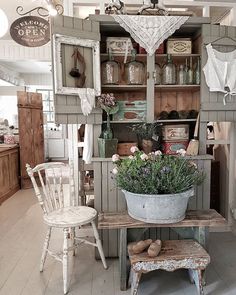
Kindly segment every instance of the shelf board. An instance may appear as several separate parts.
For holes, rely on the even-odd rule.
[[[170,55],[174,58],[178,58],[195,57],[199,57],[202,55],[198,54],[172,54]],[[124,57],[125,55],[126,54],[115,53],[111,54],[115,57]],[[167,57],[167,54],[155,54],[156,57],[163,57],[163,58]],[[136,57],[145,57],[148,55],[146,54],[136,54]],[[101,53],[100,56],[103,57],[108,57],[108,53]],[[131,57],[131,54],[128,54],[127,57]]]
[[[145,85],[104,85],[100,86],[104,89],[117,90],[117,91],[122,90],[130,91],[141,90],[146,90],[147,86]]]
[[[186,89],[191,90],[196,90],[200,89],[200,85],[155,85],[155,89],[166,90],[172,90],[172,91],[177,90],[184,89],[182,90]]]
[[[117,53],[112,53],[112,56],[115,57],[125,57],[125,54]],[[136,57],[145,57],[148,55],[146,54],[136,54]],[[100,56],[103,57],[108,57],[108,53],[101,53]],[[129,54],[128,53],[127,57],[131,57],[133,55]]]
[[[178,122],[176,123],[183,122],[196,122],[197,119],[166,119],[164,120],[155,120],[154,123],[171,123]],[[125,124],[129,123],[127,124],[134,123],[142,123],[145,121],[137,120],[128,120],[116,121],[112,121],[111,119],[110,123],[115,124]],[[107,123],[107,121],[103,121],[102,123]]]
[[[198,54],[171,54],[171,57],[175,58],[179,58],[194,57],[199,57],[202,55]],[[167,57],[167,54],[157,54],[154,56],[159,57],[163,57],[163,58]]]
[[[127,124],[134,123],[142,123],[145,121],[137,120],[128,120],[116,121],[112,121],[111,119],[110,123],[115,124],[119,124],[120,123],[122,124],[127,123],[125,124],[129,123]],[[103,121],[102,123],[107,123],[107,121]]]
[[[147,86],[148,85],[101,85],[102,89],[111,90],[122,91],[129,91],[146,90]],[[160,90],[169,90],[171,91],[184,89],[193,90],[198,90],[200,89],[200,85],[155,85],[155,89]]]
[[[166,119],[164,120],[155,120],[155,123],[166,123],[181,122],[196,122],[197,119]]]

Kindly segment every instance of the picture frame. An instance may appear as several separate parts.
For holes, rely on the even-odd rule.
[[[54,80],[53,78],[54,90],[55,94],[64,95],[75,95],[86,94],[90,88],[85,88],[87,87],[82,88],[67,86],[63,85],[63,70],[62,49],[62,45],[68,45],[89,48],[91,48],[92,52],[93,74],[92,72],[93,88],[96,96],[100,95],[101,91],[100,66],[100,46],[99,41],[92,40],[88,39],[83,39],[79,37],[73,37],[65,35],[58,34],[54,34],[53,37],[53,74]]]

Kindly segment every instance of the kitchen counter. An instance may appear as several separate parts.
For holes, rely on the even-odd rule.
[[[20,189],[19,180],[19,150],[18,145],[12,145],[0,144],[0,205],[1,205],[3,201],[4,201],[11,196]]]

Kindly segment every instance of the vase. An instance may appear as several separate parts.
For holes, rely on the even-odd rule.
[[[128,210],[128,214],[133,218],[148,223],[167,224],[179,222],[185,218],[185,214],[189,198],[194,195],[194,189],[192,188],[187,191],[175,194],[159,194],[153,195],[132,193],[125,190],[122,190],[125,196]]]
[[[152,140],[144,139],[142,139],[142,150],[147,154],[151,153],[152,152],[153,144]]]
[[[111,128],[110,122],[110,118],[109,114],[107,114],[107,118],[106,127],[103,131],[102,136],[103,139],[112,139],[113,137],[113,132]]]

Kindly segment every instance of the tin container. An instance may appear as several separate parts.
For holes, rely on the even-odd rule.
[[[117,113],[113,114],[113,121],[119,121],[130,120],[130,121],[134,120],[142,121],[146,119],[146,101],[144,100],[138,100],[134,101],[118,101],[119,109]]]
[[[132,49],[133,49],[133,46],[130,38],[126,37],[107,37],[106,40],[106,45],[107,51],[108,53],[109,49],[113,52],[111,53],[121,54],[125,54],[126,52],[130,54]]]
[[[180,124],[182,125],[177,124],[179,125],[167,125],[163,126],[162,131],[163,140],[168,141],[174,141],[183,140],[188,141],[189,139],[189,125],[185,124]]]
[[[176,154],[177,151],[181,149],[182,149],[186,150],[188,146],[188,140],[171,141],[166,141],[164,140],[162,144],[162,150],[164,154],[168,154],[172,155]]]
[[[192,52],[192,42],[190,38],[175,38],[177,39],[172,38],[167,40],[167,54],[191,54]]]

